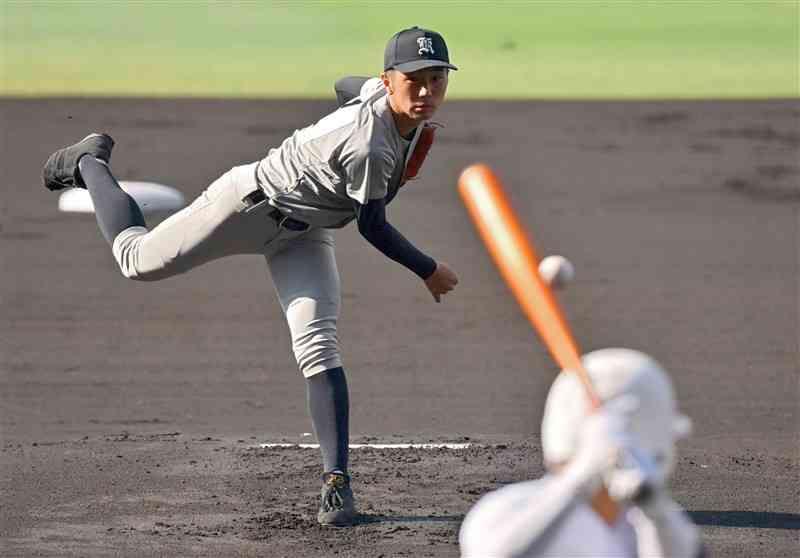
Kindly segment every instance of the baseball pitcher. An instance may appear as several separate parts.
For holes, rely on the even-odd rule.
[[[94,205],[98,224],[124,277],[140,281],[154,281],[184,273],[207,262],[235,254],[263,254],[291,332],[294,355],[307,383],[309,410],[323,456],[323,487],[318,519],[321,524],[350,525],[356,516],[348,469],[349,394],[336,335],[341,293],[332,231],[355,220],[361,234],[371,245],[418,276],[437,302],[457,285],[457,277],[449,267],[419,250],[386,220],[386,207],[407,180],[417,174],[434,135],[429,121],[445,99],[450,69],[454,71],[444,39],[436,32],[415,27],[398,32],[387,42],[381,78],[339,80],[335,90],[342,106],[313,125],[299,129],[259,161],[233,168],[212,183],[194,202],[150,230],[136,202],[120,188],[109,167],[114,142],[109,135],[96,133],[51,155],[43,169],[44,185],[51,190],[75,187],[87,188]]]
[[[588,354],[582,359],[603,407],[592,414],[586,392],[575,374],[563,371],[553,384],[547,398],[542,425],[543,458],[550,473],[541,479],[510,485],[484,496],[468,513],[459,532],[462,557],[535,557],[698,558],[703,553],[698,529],[669,495],[665,485],[674,466],[676,439],[687,434],[690,427],[689,419],[677,413],[671,381],[658,363],[643,353],[626,349],[603,349]]]

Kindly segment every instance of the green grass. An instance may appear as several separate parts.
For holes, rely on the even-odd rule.
[[[415,24],[439,30],[448,41],[452,61],[461,68],[451,78],[450,98],[743,98],[800,96],[799,56],[800,0],[764,1],[633,1],[427,2],[312,3],[308,2],[24,2],[0,0],[0,95],[27,96],[73,95],[136,96],[308,97],[330,97],[334,80],[346,74],[378,74],[386,40],[397,30]]]

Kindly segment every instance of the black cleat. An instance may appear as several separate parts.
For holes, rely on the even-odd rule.
[[[350,487],[350,477],[344,473],[336,471],[323,474],[323,484],[321,494],[321,503],[317,518],[321,525],[345,526],[354,524],[356,516],[353,493]]]
[[[106,163],[109,162],[114,144],[114,140],[108,134],[92,133],[78,143],[59,150],[52,154],[45,163],[43,171],[43,181],[46,188],[53,191],[73,187],[86,188],[78,169],[79,159],[84,155],[90,155]]]

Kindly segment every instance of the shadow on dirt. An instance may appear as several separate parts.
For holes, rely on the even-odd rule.
[[[800,514],[744,511],[689,511],[689,515],[696,524],[704,526],[737,527],[750,527],[770,529],[800,530]]]
[[[385,515],[377,514],[373,515],[365,514],[361,514],[355,523],[361,525],[365,524],[386,523],[441,523],[462,522],[464,515],[446,515],[442,516],[428,515],[413,516],[411,515]]]

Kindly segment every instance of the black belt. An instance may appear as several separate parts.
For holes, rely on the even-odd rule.
[[[276,208],[274,208],[266,215],[275,221],[278,227],[293,231],[305,231],[310,227],[307,223],[294,219],[283,214]],[[246,211],[250,211],[267,202],[267,197],[264,191],[260,188],[245,196],[242,200],[246,206]]]

